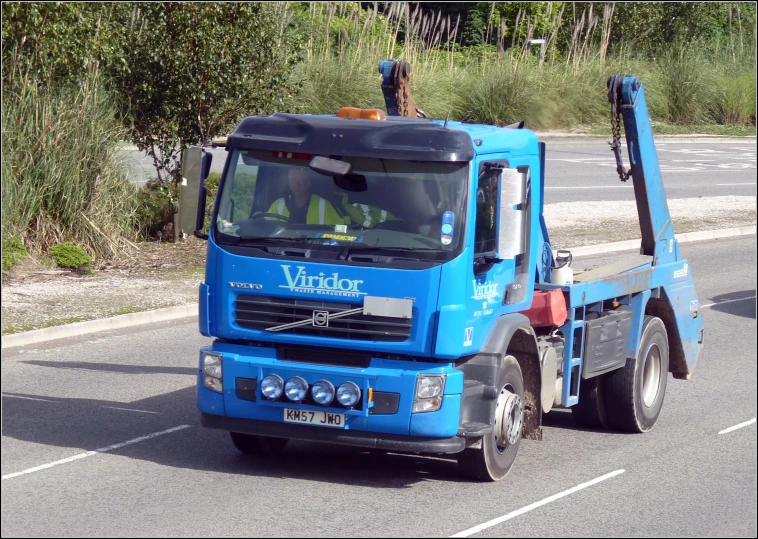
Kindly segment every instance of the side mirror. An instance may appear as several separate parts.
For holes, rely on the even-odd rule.
[[[526,206],[526,175],[515,169],[503,169],[500,181],[500,185],[497,236],[497,259],[501,260],[514,259],[525,252],[525,231],[527,215]]]
[[[194,235],[202,239],[207,239],[207,235],[200,233],[204,225],[207,192],[204,183],[210,171],[212,160],[212,155],[199,146],[194,146],[184,150],[182,165],[182,182],[180,187],[179,200],[178,229],[184,233],[191,230]]]

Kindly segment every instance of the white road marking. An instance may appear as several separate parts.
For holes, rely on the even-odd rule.
[[[55,403],[55,401],[48,399],[32,397],[15,395],[3,394],[2,395],[2,396],[8,398],[12,398],[26,400],[38,401],[45,402]]]
[[[79,454],[63,459],[24,470],[2,476],[2,481],[9,479],[47,469],[59,465],[64,464],[101,453],[105,453],[122,447],[144,441],[166,434],[178,431],[190,427],[190,425],[180,425],[166,430],[150,434],[113,445]]]
[[[754,418],[750,420],[736,425],[721,431],[718,433],[719,435],[728,433],[739,429],[750,425],[756,422],[756,418]]]
[[[144,413],[153,414],[159,414],[159,412],[151,411],[136,409],[118,407],[108,406],[103,406],[103,408],[118,410],[128,411]]]
[[[699,308],[706,308],[718,305],[726,304],[741,301],[752,299],[756,299],[756,295],[755,295],[747,297],[735,299],[727,300],[721,302],[711,303],[699,306],[701,307]]]
[[[629,188],[633,186],[630,184],[628,185],[613,185],[591,186],[546,186],[545,189],[598,189],[621,188]]]
[[[752,185],[756,185],[756,182],[753,182],[749,183],[725,183],[715,184],[718,186],[739,186],[746,185],[750,186]]]
[[[615,471],[551,496],[542,500],[529,505],[525,507],[479,525],[460,532],[450,537],[468,537],[474,534],[526,513],[547,504],[606,480],[624,473],[626,471],[622,469]]]

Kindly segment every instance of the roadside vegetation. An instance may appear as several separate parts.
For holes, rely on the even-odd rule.
[[[23,259],[22,251],[34,257],[53,257],[51,247],[68,241],[94,261],[140,256],[140,241],[172,239],[171,221],[177,205],[182,148],[226,135],[243,116],[276,112],[332,113],[342,106],[385,108],[377,69],[380,59],[403,59],[411,62],[414,99],[429,117],[501,125],[524,120],[528,129],[558,129],[605,134],[610,129],[605,81],[610,74],[635,74],[643,80],[655,131],[662,133],[695,132],[744,135],[756,133],[756,9],[753,3],[592,3],[588,2],[416,3],[295,2],[291,3],[4,3],[2,5],[2,235],[4,272]],[[129,183],[115,147],[118,141],[132,142],[153,158],[158,176],[140,190]],[[218,177],[210,182],[209,194],[215,193]]]

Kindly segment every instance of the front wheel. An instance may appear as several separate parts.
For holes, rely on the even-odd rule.
[[[483,437],[479,448],[468,448],[459,454],[459,463],[465,475],[481,481],[499,481],[508,474],[515,460],[521,438],[524,412],[524,388],[522,372],[516,359],[511,356],[505,356],[498,377],[499,392],[495,409],[493,432]]]
[[[235,447],[241,452],[245,454],[259,456],[274,456],[281,453],[289,441],[287,438],[277,438],[230,432],[231,439]]]

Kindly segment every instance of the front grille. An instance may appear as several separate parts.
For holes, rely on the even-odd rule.
[[[235,304],[235,316],[237,324],[244,328],[262,330],[285,324],[307,320],[308,324],[280,331],[280,333],[297,334],[322,337],[328,337],[353,340],[399,342],[407,340],[410,336],[412,320],[406,319],[372,316],[364,316],[361,312],[340,318],[330,319],[328,327],[316,327],[311,324],[314,310],[328,311],[331,315],[348,310],[361,308],[361,305],[335,303],[306,300],[246,295],[238,295]]]
[[[371,360],[371,354],[365,352],[337,349],[306,347],[283,346],[277,346],[277,355],[278,359],[287,361],[313,364],[360,368],[369,368]]]

